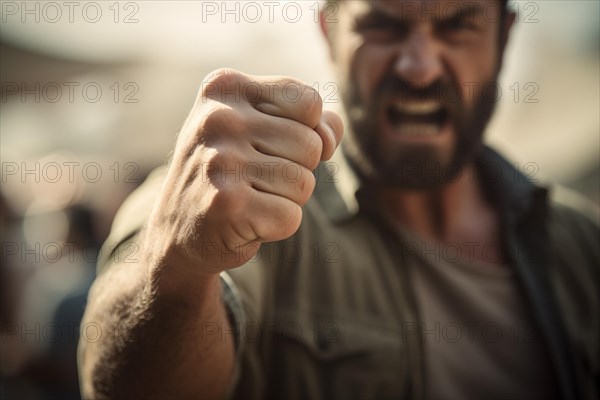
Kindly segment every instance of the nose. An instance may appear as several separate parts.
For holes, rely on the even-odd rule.
[[[443,66],[439,52],[436,48],[436,44],[430,34],[422,30],[416,30],[411,33],[401,47],[396,61],[394,65],[395,72],[404,80],[408,83],[418,88],[427,87],[439,79],[443,71]]]

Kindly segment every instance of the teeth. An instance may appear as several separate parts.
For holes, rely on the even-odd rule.
[[[434,113],[439,111],[442,107],[441,103],[434,101],[416,102],[412,101],[410,102],[397,102],[393,104],[394,109],[399,112],[404,113],[408,113],[418,115],[424,115]]]
[[[412,123],[408,123],[406,124],[402,124],[395,129],[399,135],[408,136],[412,135],[419,136],[432,136],[438,134],[438,128],[436,124]]]

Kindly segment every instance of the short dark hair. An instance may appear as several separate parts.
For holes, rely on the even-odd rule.
[[[509,0],[499,0],[502,5],[502,7],[501,12],[502,12],[501,16],[504,17],[508,9],[508,6]],[[338,3],[343,0],[326,0],[326,5],[329,4],[334,4]]]
[[[509,10],[509,0],[499,0],[500,4],[501,4],[500,17],[500,30],[502,30],[502,25],[504,25],[504,22]],[[326,0],[325,7],[329,5],[333,5],[335,6],[345,0]],[[329,35],[334,36],[335,36],[335,30]],[[502,40],[501,36],[499,40]]]

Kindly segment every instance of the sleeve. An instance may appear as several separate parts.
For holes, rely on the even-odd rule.
[[[250,261],[241,267],[223,272],[220,277],[224,283],[224,299],[229,315],[229,320],[235,333],[236,346],[236,359],[234,377],[229,393],[229,399],[265,398],[266,380],[265,353],[268,344],[268,338],[264,323],[267,313],[271,313],[268,306],[273,304],[271,286],[269,282],[271,276],[267,272],[271,263],[265,256]],[[263,245],[259,253],[269,245]]]
[[[166,167],[160,167],[153,171],[139,188],[134,191],[125,201],[121,206],[116,215],[111,226],[111,230],[107,238],[101,248],[97,262],[97,276],[99,276],[115,264],[113,260],[121,255],[119,253],[127,243],[133,243],[135,237],[143,227],[148,219],[158,195],[160,189],[166,176]]]
[[[600,214],[597,206],[582,196],[563,187],[555,187],[550,222],[551,249],[555,266],[552,270],[551,278],[571,343],[572,352],[575,360],[575,369],[582,398],[597,399],[600,391],[600,249],[597,242],[600,235]]]

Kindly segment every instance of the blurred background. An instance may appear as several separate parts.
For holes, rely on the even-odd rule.
[[[193,102],[202,78],[213,69],[227,65],[251,74],[292,75],[320,90],[328,108],[340,108],[326,49],[317,24],[318,0],[276,2],[150,1],[112,1],[80,2],[0,1],[0,90],[1,167],[0,216],[2,239],[0,290],[1,345],[0,349],[1,398],[69,399],[79,397],[76,369],[76,345],[80,333],[93,339],[97,332],[79,326],[88,289],[94,277],[97,254],[120,204],[153,168],[166,162],[180,127]],[[600,30],[599,1],[565,1],[519,1],[511,4],[518,14],[500,83],[502,97],[487,136],[489,143],[513,160],[528,175],[542,182],[558,183],[600,203],[599,66]]]

